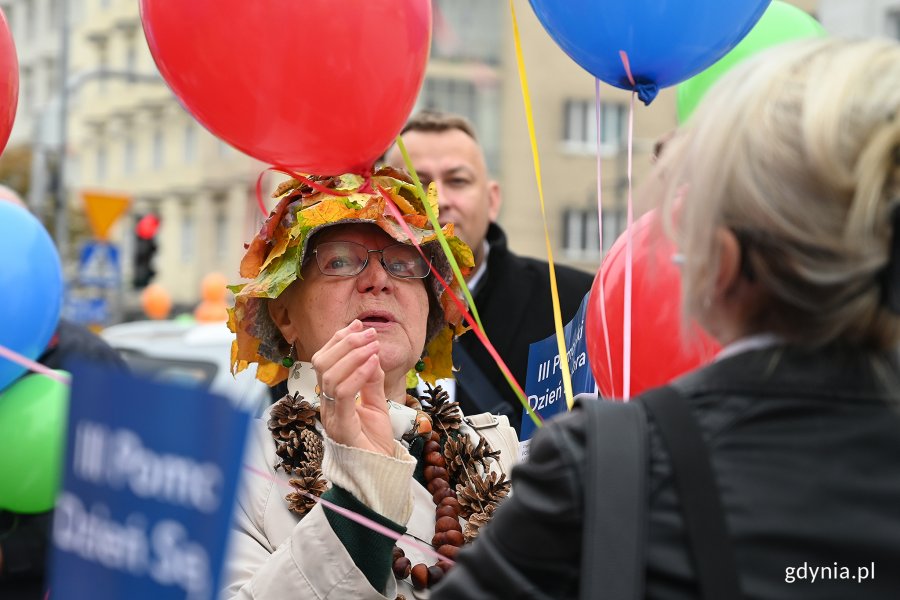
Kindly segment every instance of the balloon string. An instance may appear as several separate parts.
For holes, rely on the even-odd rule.
[[[597,195],[598,217],[598,238],[601,257],[604,249],[603,238],[602,197],[602,181],[601,136],[602,132],[600,86],[600,80],[595,77],[595,97],[597,153]],[[602,272],[598,270],[599,286],[598,292],[600,296],[598,300],[601,316],[601,326],[605,345],[608,373],[613,374],[611,351],[609,336],[609,329],[605,307],[606,301]],[[611,378],[612,382],[612,397],[616,397],[615,392],[615,378]]]
[[[65,385],[70,385],[71,378],[68,374],[61,373],[32,360],[0,344],[0,356],[20,365],[30,371],[44,375]]]
[[[524,392],[501,357],[487,337],[479,323],[467,310],[465,305],[451,289],[447,282],[433,266],[421,247],[416,238],[386,190],[378,185],[378,189],[386,201],[386,207],[410,239],[428,265],[430,269],[468,323],[474,333],[496,363],[527,413],[538,428],[543,427],[543,420],[534,410],[527,400]],[[444,250],[448,254],[448,259],[455,262],[448,245]],[[439,227],[436,231],[440,231]]]
[[[360,514],[305,491],[298,490],[289,484],[269,474],[244,463],[243,468],[248,471],[294,492],[298,492],[306,497],[343,516],[371,530],[395,541],[403,541],[426,555],[451,564],[456,564],[453,560],[440,554],[430,547],[411,537],[396,532]]]
[[[633,151],[633,128],[635,99],[636,93],[633,89],[630,99],[627,146],[627,180],[628,184],[627,199],[626,239],[623,326],[623,400],[628,401],[630,397],[631,359],[632,338],[633,250],[633,208],[632,185]],[[620,55],[626,73],[633,87],[635,85],[626,51],[620,51]]]
[[[562,323],[558,287],[552,250],[547,223],[541,173],[540,161],[535,133],[533,115],[528,84],[514,4],[514,0],[509,0],[514,36],[517,64],[532,152],[535,175],[539,198],[548,259],[553,314],[560,367],[567,406],[571,411],[574,401],[570,370]]]

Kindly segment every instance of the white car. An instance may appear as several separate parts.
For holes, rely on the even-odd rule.
[[[104,340],[119,351],[134,373],[159,381],[191,386],[198,386],[228,398],[236,405],[257,416],[270,404],[269,388],[255,378],[255,365],[233,377],[230,371],[230,348],[234,335],[224,323],[198,323],[173,320],[137,321],[110,326],[99,334]]]

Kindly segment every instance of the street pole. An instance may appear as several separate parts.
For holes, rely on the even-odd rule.
[[[56,216],[55,228],[57,247],[64,265],[68,256],[69,236],[68,225],[68,194],[67,171],[68,135],[69,84],[70,8],[71,0],[62,0],[60,13],[61,25],[60,70],[60,141],[58,161],[58,172],[56,191]]]

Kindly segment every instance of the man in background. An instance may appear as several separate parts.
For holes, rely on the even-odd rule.
[[[520,385],[525,385],[529,345],[554,334],[554,328],[548,262],[517,256],[508,249],[506,235],[496,222],[501,209],[502,197],[498,182],[490,178],[482,148],[471,123],[460,115],[427,111],[414,115],[401,132],[401,137],[423,186],[435,182],[437,189],[441,224],[454,222],[456,234],[470,246],[474,254],[475,266],[467,281],[488,337]],[[470,333],[461,337],[454,346],[454,364],[459,370],[456,376],[456,388],[452,395],[466,415],[486,412],[505,414],[519,431],[523,407],[492,358],[475,335]],[[556,273],[563,325],[572,319],[593,282],[593,275],[557,264]],[[406,169],[400,149],[394,145],[384,159],[389,166]]]

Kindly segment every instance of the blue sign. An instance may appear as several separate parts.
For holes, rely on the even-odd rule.
[[[108,323],[110,318],[109,309],[109,304],[106,298],[98,297],[74,297],[68,296],[65,300],[62,310],[63,316],[70,320],[83,325],[102,324]]]
[[[525,385],[525,392],[531,408],[545,421],[551,417],[567,410],[557,341],[555,334],[543,340],[530,344]],[[589,293],[583,300],[573,319],[564,328],[564,335],[573,390],[573,394],[596,392],[596,384],[587,359],[587,350],[584,328]],[[534,422],[523,408],[522,425],[519,440],[530,440],[536,429]],[[523,451],[527,448],[527,444],[523,444]]]
[[[53,600],[172,599],[209,600],[217,595],[244,445],[248,416],[225,399],[202,390],[163,385],[126,374],[86,365],[74,366],[63,483],[54,512],[51,573]]]
[[[114,245],[103,242],[88,242],[82,248],[79,261],[78,276],[79,283],[86,286],[94,286],[106,288],[115,288],[120,285],[121,277],[121,270],[118,250]]]

